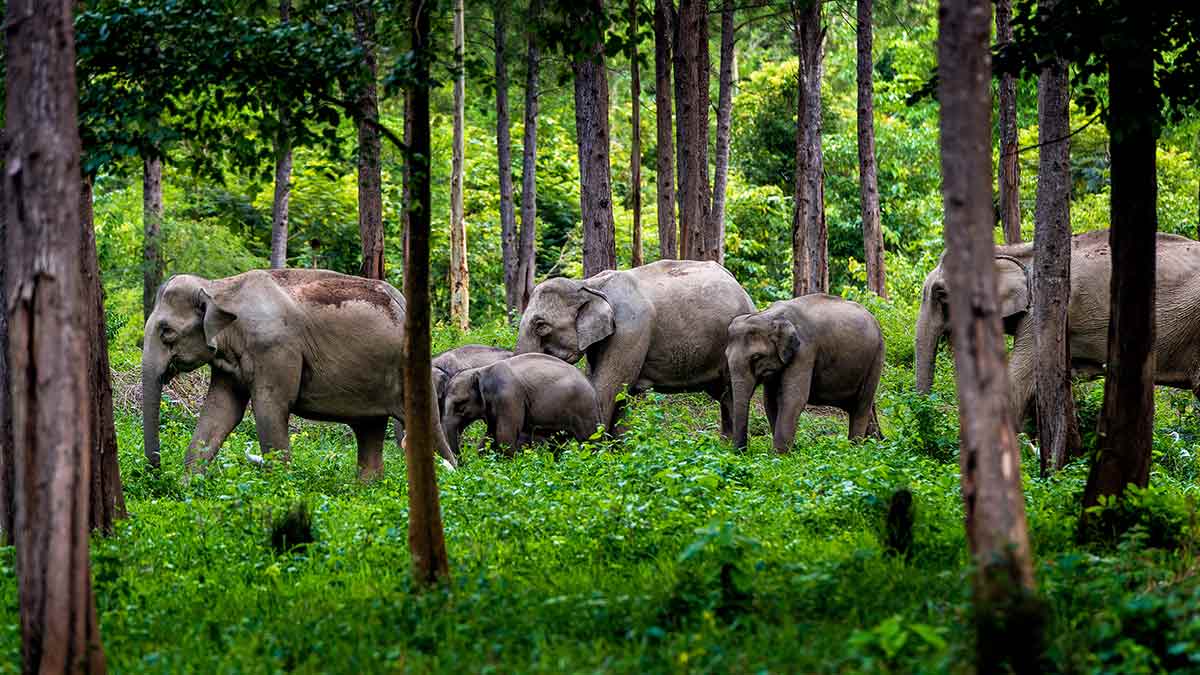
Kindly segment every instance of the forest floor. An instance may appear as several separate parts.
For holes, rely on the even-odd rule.
[[[418,594],[410,584],[403,454],[389,442],[386,477],[368,486],[356,481],[353,435],[345,427],[302,423],[293,437],[293,462],[264,471],[247,463],[243,451],[256,448],[252,420],[243,421],[207,474],[185,479],[181,459],[195,419],[183,404],[163,408],[163,472],[149,474],[142,459],[140,415],[128,401],[117,408],[121,466],[129,515],[111,536],[92,539],[95,590],[107,660],[114,672],[728,672],[969,672],[973,643],[959,486],[951,372],[944,361],[936,398],[911,395],[912,370],[888,367],[879,403],[887,440],[849,443],[840,417],[804,415],[792,454],[775,455],[761,413],[752,417],[750,449],[740,454],[718,436],[717,405],[703,397],[649,395],[631,402],[628,432],[621,440],[532,449],[511,460],[470,452],[459,471],[438,470],[452,580],[445,587]],[[1188,397],[1162,392],[1152,488],[1104,521],[1136,526],[1107,543],[1079,546],[1075,530],[1087,466],[1080,460],[1050,479],[1038,479],[1031,445],[1024,443],[1026,504],[1046,622],[1045,670],[1071,673],[1200,670],[1200,544],[1194,504],[1200,489],[1200,414]],[[20,645],[12,548],[0,549],[0,672],[18,672]],[[891,496],[902,488],[912,492],[916,523],[907,555],[888,552],[884,522]],[[311,512],[314,542],[280,554],[272,545],[272,525],[300,502]],[[1095,393],[1083,396],[1083,415],[1094,408]]]

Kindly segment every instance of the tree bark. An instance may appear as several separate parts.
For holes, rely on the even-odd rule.
[[[272,231],[270,265],[272,269],[280,269],[287,266],[287,251],[289,223],[288,218],[289,214],[290,184],[292,169],[292,156],[291,139],[287,127],[287,112],[282,102],[278,109],[280,129],[276,137],[276,159],[272,219]],[[286,24],[290,19],[290,0],[281,0],[279,10],[281,23]]]
[[[363,253],[361,276],[374,279],[383,279],[385,274],[382,210],[381,142],[377,126],[379,117],[377,93],[376,16],[372,0],[358,0],[352,5],[356,38],[363,52],[363,81],[357,99],[358,169],[358,220]]]
[[[1122,496],[1127,485],[1148,486],[1151,463],[1154,407],[1153,390],[1155,326],[1156,238],[1157,225],[1156,130],[1158,93],[1155,89],[1153,51],[1143,49],[1119,48],[1109,55],[1109,118],[1112,193],[1110,243],[1113,261],[1105,391],[1096,453],[1084,493],[1084,522],[1088,521],[1086,509],[1097,504],[1101,496]],[[1144,17],[1131,17],[1131,21],[1145,21]]]
[[[81,230],[79,258],[81,266],[83,296],[88,344],[88,369],[91,448],[90,527],[108,534],[112,532],[114,520],[126,516],[118,459],[118,446],[113,414],[111,373],[109,361],[103,286],[99,271],[92,203],[93,194],[91,177],[84,177],[81,182],[80,204],[80,222]]]
[[[7,256],[0,252],[0,544],[13,545],[14,523],[14,467],[11,404],[9,400],[10,382],[8,363],[8,337],[6,276]],[[0,175],[0,243],[7,241],[6,226],[7,219],[4,181]],[[6,130],[0,127],[0,161],[7,162],[9,142]]]
[[[722,8],[719,77],[713,193],[708,225],[708,235],[716,250],[716,262],[724,263],[725,211],[731,139],[731,120],[734,83],[736,79],[735,35],[734,18],[735,12],[733,0],[724,0]]]
[[[537,205],[536,174],[539,92],[540,50],[535,22],[542,12],[542,0],[530,0],[527,36],[527,46],[522,168],[522,198],[520,234],[518,252],[518,307],[522,313],[527,306],[533,291],[536,268],[536,223]]]
[[[950,316],[960,410],[960,465],[966,532],[971,554],[977,567],[974,577],[974,597],[977,627],[977,666],[981,672],[1034,672],[1039,653],[1037,623],[1028,619],[1033,603],[1034,583],[1022,492],[1019,449],[1012,422],[1002,320],[999,314],[991,217],[990,117],[991,113],[989,44],[991,8],[989,0],[940,0],[938,53],[941,155],[945,217],[945,265],[950,291]]]
[[[497,2],[494,9],[496,101],[497,121],[497,148],[499,183],[502,256],[507,317],[511,321],[520,314],[519,259],[519,245],[515,214],[511,159],[512,147],[510,132],[511,121],[508,100],[508,77],[505,56],[506,44],[505,25],[508,2]]]
[[[608,108],[608,88],[603,41],[598,41],[594,44],[586,45],[573,60],[575,99],[575,112],[581,187],[581,210],[583,222],[583,254],[584,276],[589,277],[605,270],[616,269],[615,239],[611,191]],[[604,11],[603,0],[588,0],[584,20],[600,25]]]
[[[88,318],[80,261],[80,144],[78,131],[73,24],[69,2],[44,3],[27,0],[9,0],[6,10],[6,122],[11,144],[3,172],[6,218],[4,252],[9,316],[8,350],[13,431],[16,560],[24,671],[48,673],[103,673],[105,667],[89,573],[88,528],[91,431],[88,373]]]
[[[1019,179],[1016,77],[1010,73],[1005,73],[1000,76],[999,93],[1000,145],[999,174],[999,186],[1001,221],[1006,244],[1021,242],[1021,213],[1019,191]],[[1005,45],[1013,40],[1013,31],[1011,24],[1012,12],[1012,0],[996,0],[995,12],[997,45]]]
[[[405,292],[407,303],[405,322],[405,356],[403,368],[407,441],[405,445],[409,502],[408,538],[415,581],[422,586],[449,580],[449,568],[445,545],[434,460],[435,441],[433,421],[429,413],[433,394],[431,377],[429,266],[429,243],[431,200],[430,173],[430,111],[429,92],[430,70],[430,5],[424,0],[410,0],[411,42],[414,54],[413,77],[415,82],[410,89],[411,135],[407,160],[410,167],[411,200],[409,206],[408,257],[404,267]]]
[[[864,243],[864,255],[867,274],[867,287],[882,298],[887,298],[883,238],[877,173],[873,108],[873,0],[857,0],[857,122],[861,209]]]
[[[655,0],[654,30],[655,40],[655,93],[657,140],[656,158],[657,202],[657,220],[661,259],[670,259],[678,257],[676,233],[674,174],[675,150],[673,141],[672,78],[671,74],[672,54],[672,0]]]
[[[1036,376],[1036,397],[1041,473],[1043,477],[1060,469],[1079,452],[1081,444],[1077,423],[1071,381],[1068,311],[1070,292],[1071,257],[1069,122],[1069,81],[1066,61],[1056,58],[1041,70],[1039,81],[1039,169],[1035,218],[1033,291],[1033,329],[1038,362]],[[1055,0],[1042,0],[1042,10],[1048,10]]]
[[[147,319],[153,308],[158,288],[162,281],[163,269],[163,262],[161,250],[161,229],[163,218],[162,161],[161,157],[144,157],[143,162],[143,221],[144,229],[143,252],[143,319]]]
[[[828,291],[828,238],[824,207],[823,162],[821,135],[821,91],[825,29],[822,25],[821,0],[793,0],[794,36],[798,58],[797,114],[793,230],[793,296]]]
[[[464,0],[454,0],[454,60],[456,73],[454,83],[453,133],[452,150],[450,244],[450,320],[462,331],[469,330],[469,273],[467,257],[466,230],[464,219],[463,190],[465,91],[465,73]]]
[[[677,17],[676,62],[676,79],[679,93],[677,113],[680,184],[679,191],[680,225],[680,257],[695,260],[718,260],[718,247],[708,227],[710,205],[708,171],[709,90],[708,9],[706,0],[681,0]]]
[[[632,244],[631,263],[634,268],[644,264],[643,254],[641,214],[641,153],[640,76],[638,58],[638,10],[639,0],[629,0],[629,52],[631,76],[631,123],[632,129],[631,152],[631,176]]]

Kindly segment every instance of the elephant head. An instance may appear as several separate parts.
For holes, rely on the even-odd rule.
[[[729,325],[728,340],[725,352],[733,392],[733,440],[737,448],[744,449],[747,444],[747,430],[750,400],[759,382],[778,375],[791,363],[800,345],[800,339],[792,322],[785,319],[757,314],[736,316]]]
[[[926,277],[922,293],[922,301],[917,321],[915,349],[916,361],[916,387],[918,392],[928,394],[932,388],[937,350],[943,338],[949,339],[950,332],[947,284],[943,268],[944,259]],[[997,253],[995,257],[999,312],[1005,323],[1006,332],[1013,335],[1017,322],[1029,311],[1031,294],[1028,261],[1011,255]]]
[[[540,352],[556,357],[569,363],[577,363],[588,348],[612,335],[614,331],[614,309],[605,293],[589,287],[582,281],[557,278],[543,282],[536,287],[521,321],[515,353],[519,354]]]
[[[159,425],[162,388],[177,374],[194,370],[213,361],[217,353],[217,336],[237,319],[236,314],[220,306],[210,292],[210,281],[194,276],[180,275],[169,279],[158,291],[153,309],[145,324],[142,365],[144,432],[145,455],[153,467],[158,467],[160,454]]]
[[[489,385],[486,367],[463,371],[456,375],[447,383],[442,412],[442,423],[447,442],[456,456],[460,453],[461,436],[464,429],[476,420],[484,418],[488,407],[488,399],[487,394],[494,390]]]

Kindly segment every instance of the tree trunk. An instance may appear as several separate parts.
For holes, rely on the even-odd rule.
[[[793,228],[793,296],[828,291],[828,236],[824,209],[823,162],[821,135],[821,87],[825,30],[822,25],[820,1],[793,0],[794,35],[798,57],[797,114]]]
[[[611,197],[611,182],[609,156],[608,88],[603,41],[585,46],[587,52],[576,55],[573,62],[575,81],[575,113],[581,185],[581,210],[583,222],[583,254],[584,276],[589,277],[605,270],[616,269],[615,241]],[[603,0],[589,0],[585,20],[599,26],[603,18]]]
[[[1004,337],[998,306],[991,213],[990,120],[991,111],[989,46],[991,7],[989,0],[940,0],[938,46],[941,154],[945,217],[945,266],[949,289],[950,316],[960,414],[960,467],[967,539],[975,565],[974,594],[977,635],[976,665],[980,672],[1035,672],[1039,649],[1038,621],[1030,620],[1034,606],[1034,582],[1021,485],[1020,456],[1010,408]]]
[[[405,450],[409,501],[408,538],[415,580],[420,586],[449,580],[449,568],[445,545],[434,460],[435,442],[434,421],[429,413],[433,394],[431,377],[429,266],[430,209],[431,205],[430,168],[431,151],[429,86],[431,57],[429,3],[424,0],[410,0],[411,43],[415,57],[412,74],[415,82],[409,90],[411,121],[411,133],[407,162],[410,166],[411,203],[409,208],[408,257],[404,266],[405,293],[407,301],[405,324],[405,356],[403,368],[407,441]]]
[[[676,234],[674,175],[675,150],[673,141],[672,78],[671,74],[672,54],[672,0],[655,0],[654,30],[655,40],[655,92],[657,139],[656,159],[657,201],[657,220],[661,259],[670,259],[678,257]]]
[[[402,190],[401,236],[403,260],[408,261],[408,248],[409,214],[411,202],[410,181],[411,174],[409,162],[405,159],[401,172]],[[406,89],[403,94],[404,125],[403,130],[403,141],[406,147],[410,144],[412,136],[412,115],[410,93]]]
[[[1127,485],[1148,486],[1151,461],[1154,404],[1153,391],[1155,324],[1156,238],[1156,128],[1158,95],[1153,80],[1153,51],[1128,48],[1115,50],[1109,57],[1109,120],[1112,190],[1110,244],[1113,262],[1104,403],[1099,424],[1099,441],[1084,493],[1084,522],[1087,508],[1097,504],[1100,496],[1122,496]]]
[[[469,273],[467,257],[466,230],[464,219],[463,190],[465,91],[465,73],[464,0],[454,0],[454,60],[456,73],[453,90],[453,137],[452,148],[450,246],[450,320],[462,331],[469,330]]]
[[[103,673],[105,666],[89,572],[90,423],[88,333],[96,328],[89,323],[79,253],[82,246],[79,208],[81,166],[77,115],[74,38],[70,4],[9,0],[6,12],[6,121],[11,142],[3,174],[7,226],[3,243],[9,315],[8,350],[13,437],[16,559],[24,671],[42,673]]]
[[[679,93],[677,113],[680,184],[679,192],[680,212],[680,257],[695,260],[716,260],[718,256],[717,244],[709,237],[708,216],[710,208],[708,172],[709,88],[709,67],[707,2],[703,0],[681,0],[677,17],[676,62],[676,79]]]
[[[1033,329],[1038,362],[1036,372],[1036,399],[1042,477],[1061,468],[1078,453],[1081,445],[1071,384],[1068,308],[1070,295],[1071,226],[1070,222],[1069,87],[1067,63],[1057,58],[1041,70],[1039,81],[1039,169],[1035,218],[1033,293]],[[1042,0],[1042,9],[1047,11],[1054,0]]]
[[[144,157],[143,162],[143,222],[144,228],[143,255],[143,307],[144,319],[148,318],[153,308],[158,288],[162,281],[163,263],[161,248],[161,229],[163,218],[162,159],[158,157]]]
[[[861,209],[864,243],[864,255],[867,274],[867,287],[882,298],[887,298],[883,238],[877,173],[873,108],[873,0],[857,0],[857,119]]]
[[[639,0],[629,0],[629,36],[630,43],[629,52],[631,76],[631,123],[632,129],[631,152],[631,173],[632,243],[631,265],[636,268],[644,263],[643,255],[641,213],[641,153],[640,76],[638,58],[638,20]]]
[[[508,101],[508,79],[505,52],[506,46],[505,25],[508,2],[497,2],[494,8],[495,34],[495,60],[497,131],[497,147],[499,182],[502,256],[507,317],[511,322],[520,312],[520,289],[518,284],[519,264],[519,245],[515,214],[511,160],[512,146],[510,134],[510,115]]]
[[[91,448],[90,529],[98,529],[107,534],[112,532],[114,519],[123,518],[126,514],[118,462],[118,447],[113,415],[111,372],[109,363],[103,286],[99,271],[92,204],[93,192],[90,176],[81,180],[80,207],[80,222],[81,230],[79,258],[81,267],[84,308],[86,312],[85,325],[88,342],[88,369]]]
[[[272,231],[270,265],[272,269],[280,269],[287,266],[288,223],[291,173],[292,173],[292,154],[291,141],[287,126],[287,114],[285,105],[281,103],[278,110],[280,126],[276,139],[276,154],[275,177],[272,216]],[[281,23],[286,24],[290,19],[290,0],[281,0],[279,10]]]
[[[518,251],[518,306],[522,313],[528,304],[533,291],[536,268],[536,173],[539,91],[540,48],[537,39],[536,21],[542,10],[542,0],[530,0],[527,36],[527,47],[522,169],[522,198],[520,236]]]
[[[384,235],[382,217],[381,141],[377,125],[379,118],[377,92],[376,17],[373,4],[370,0],[353,2],[353,13],[356,38],[363,52],[363,82],[357,98],[358,167],[358,220],[363,253],[361,276],[374,279],[383,279],[385,274],[384,255]]]
[[[999,174],[999,186],[1001,221],[1005,242],[1009,244],[1021,242],[1021,213],[1019,197],[1019,179],[1016,77],[1010,73],[1005,73],[1000,76],[999,93],[1000,145]],[[996,41],[999,46],[1012,42],[1013,30],[1011,26],[1012,0],[995,0]]]
[[[13,545],[14,521],[14,471],[13,442],[11,418],[11,405],[9,400],[10,380],[8,365],[8,335],[6,278],[7,256],[0,252],[0,544]],[[6,225],[7,217],[5,203],[4,180],[0,174],[0,243],[7,242]],[[0,128],[0,162],[7,162],[9,147],[8,136],[5,129]]]
[[[716,261],[724,263],[725,209],[731,139],[731,122],[733,90],[736,73],[734,7],[733,0],[724,0],[722,9],[721,32],[721,42],[714,175],[712,205],[709,215],[708,237],[716,249]]]

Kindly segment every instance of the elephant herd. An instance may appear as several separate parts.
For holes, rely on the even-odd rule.
[[[436,396],[430,407],[438,454],[455,467],[463,428],[484,419],[492,443],[511,454],[527,443],[562,433],[584,441],[600,431],[619,433],[624,396],[646,392],[704,392],[720,403],[722,434],[745,449],[750,401],[759,384],[776,452],[791,449],[799,413],[810,403],[840,408],[848,414],[851,439],[875,433],[874,400],[884,360],[884,339],[878,322],[861,304],[821,293],[776,303],[759,312],[742,286],[724,267],[712,262],[664,260],[628,270],[604,272],[583,280],[556,278],[538,284],[521,319],[515,350],[469,344],[433,358],[431,377]],[[404,296],[387,283],[323,270],[258,270],[215,281],[187,275],[172,276],[160,289],[146,325],[142,367],[145,453],[152,466],[159,463],[159,413],[163,386],[176,374],[209,365],[213,376],[185,457],[186,466],[212,458],[251,404],[261,448],[289,457],[288,415],[348,424],[356,435],[360,479],[368,480],[380,474],[389,419],[403,427]],[[1157,383],[1200,390],[1200,244],[1180,237],[1159,235]],[[1105,232],[1077,235],[1073,248],[1069,331],[1075,368],[1084,373],[1102,373],[1107,335],[1107,292],[1112,269]],[[1005,328],[1016,337],[1011,363],[1014,409],[1023,411],[1031,396],[1034,361],[1029,314],[1031,245],[997,248],[996,263]],[[917,389],[930,390],[937,346],[948,330],[945,280],[940,264],[926,278],[916,333]],[[574,367],[586,355],[588,374]]]

